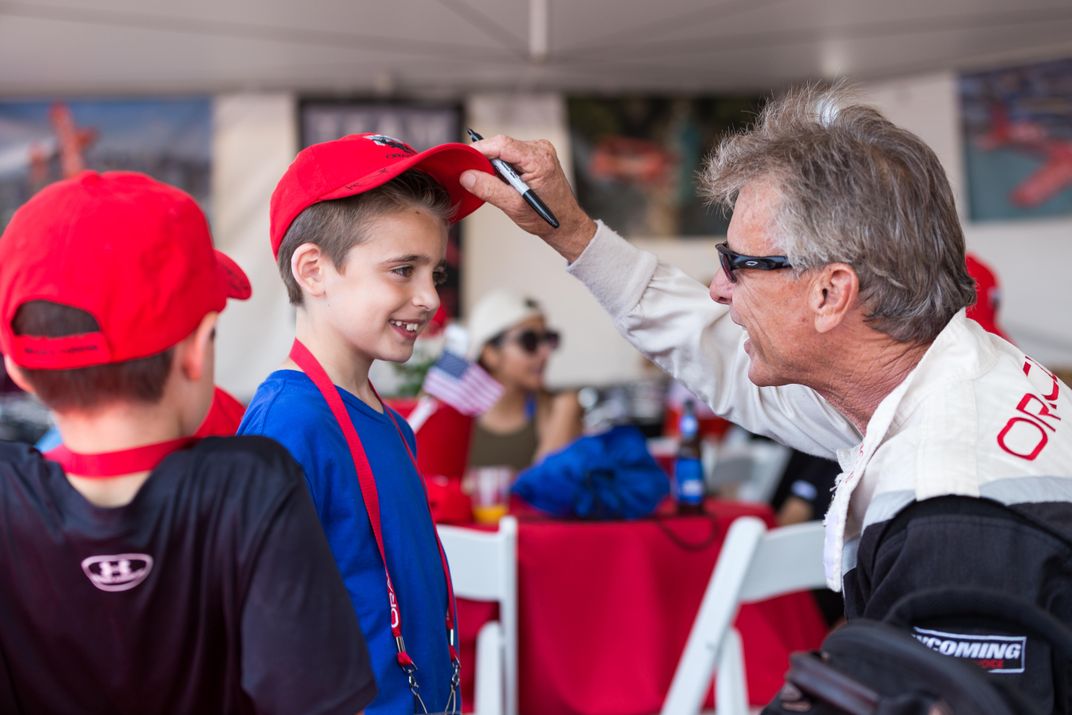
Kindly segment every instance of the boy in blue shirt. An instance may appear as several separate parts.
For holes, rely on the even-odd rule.
[[[414,459],[415,437],[402,418],[382,402],[367,377],[373,360],[406,361],[412,353],[414,342],[440,305],[436,287],[443,274],[448,226],[482,204],[458,184],[458,176],[468,168],[492,172],[487,159],[466,145],[446,144],[419,153],[395,138],[363,133],[315,145],[300,152],[275,189],[271,201],[271,244],[291,303],[296,306],[296,339],[289,360],[258,387],[238,432],[271,436],[283,444],[303,467],[313,500],[369,646],[379,692],[367,713],[452,712],[458,705],[452,597],[446,566]]]

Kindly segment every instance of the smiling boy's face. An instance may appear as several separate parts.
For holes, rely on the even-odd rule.
[[[325,277],[326,316],[331,330],[363,361],[384,360],[402,363],[412,355],[416,338],[425,328],[440,305],[437,287],[444,273],[443,265],[447,242],[447,226],[443,220],[420,208],[408,208],[384,214],[372,220],[364,232],[369,239],[350,249],[341,272],[328,265]]]

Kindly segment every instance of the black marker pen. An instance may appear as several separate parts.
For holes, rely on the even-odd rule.
[[[538,215],[554,228],[558,229],[559,223],[556,217],[537,195],[521,178],[515,168],[508,163],[498,158],[489,160],[500,176],[521,194],[523,198]],[[483,137],[471,129],[467,128],[467,132],[472,141],[481,141]]]

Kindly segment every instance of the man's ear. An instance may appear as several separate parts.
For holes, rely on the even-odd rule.
[[[214,371],[214,352],[215,330],[218,319],[218,313],[210,312],[204,316],[198,326],[191,335],[177,345],[175,359],[184,376],[189,380],[195,382],[201,379],[207,370]]]
[[[816,332],[826,333],[840,325],[856,304],[859,293],[859,280],[855,271],[850,265],[843,263],[831,263],[822,267],[812,284],[809,301],[813,313]]]
[[[24,391],[31,394],[36,394],[31,386],[22,370],[9,356],[4,355],[4,363],[5,369],[8,375],[17,386]]]
[[[311,243],[304,243],[297,248],[291,258],[291,274],[304,293],[317,297],[323,296],[325,289],[325,270],[331,263],[319,246]]]

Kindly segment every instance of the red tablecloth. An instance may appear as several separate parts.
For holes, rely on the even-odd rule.
[[[739,515],[752,514],[771,521],[767,507],[717,502],[709,504],[710,517],[665,516],[631,522],[569,522],[520,517],[518,550],[520,711],[528,715],[651,715],[661,707],[730,522]],[[790,652],[815,648],[825,635],[826,629],[809,594],[795,594],[742,608],[736,623],[744,644],[749,694],[753,704],[766,704],[781,685]],[[462,600],[458,605],[463,664],[463,689],[466,705],[471,709],[475,638],[482,624],[496,616],[496,605]]]

